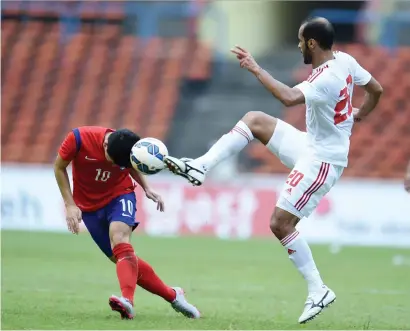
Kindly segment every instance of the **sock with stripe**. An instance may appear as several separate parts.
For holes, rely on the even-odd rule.
[[[116,245],[113,249],[113,253],[117,261],[116,264],[117,275],[123,297],[127,299],[133,304],[134,294],[135,292],[138,273],[138,266],[137,259],[135,255],[134,250],[131,244],[127,243],[121,243]]]
[[[307,283],[309,293],[318,291],[322,289],[324,285],[320,275],[313,258],[311,250],[307,243],[305,239],[300,236],[299,232],[295,230],[295,231],[287,236],[281,240],[281,244],[286,248],[290,259],[305,279]]]
[[[173,302],[176,298],[176,294],[175,290],[168,286],[162,281],[149,264],[140,258],[138,258],[138,285],[147,291],[151,293],[159,296],[169,302]]]
[[[232,130],[228,133],[224,135],[213,145],[207,153],[200,157],[195,160],[195,163],[200,163],[204,168],[207,171],[222,161],[234,154],[238,153],[251,142],[254,138],[252,133],[248,126],[242,121],[239,121]]]

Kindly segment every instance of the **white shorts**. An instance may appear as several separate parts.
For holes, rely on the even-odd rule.
[[[343,167],[312,159],[308,150],[306,133],[298,130],[289,124],[278,119],[277,125],[274,133],[267,145],[268,149],[278,157],[285,166],[292,169],[278,199],[276,206],[287,211],[300,218],[308,217],[318,205],[322,197],[327,194],[341,176],[345,167]]]

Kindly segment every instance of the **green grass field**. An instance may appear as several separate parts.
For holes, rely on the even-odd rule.
[[[394,254],[410,255],[410,250],[377,249],[373,248],[346,248],[336,255],[331,254],[326,246],[314,246],[313,251],[322,274],[328,285],[333,288],[338,296],[337,302],[314,321],[302,327],[297,322],[306,298],[306,290],[304,281],[293,267],[282,247],[274,240],[231,242],[205,238],[151,238],[135,235],[133,242],[138,254],[152,264],[158,273],[167,283],[184,287],[191,302],[198,306],[204,317],[199,320],[189,320],[174,312],[167,303],[138,288],[136,294],[137,317],[131,321],[123,321],[108,307],[108,296],[119,293],[114,265],[103,256],[87,234],[77,236],[66,234],[13,232],[2,231],[2,329],[257,329],[410,329],[410,266],[393,266],[391,261]]]

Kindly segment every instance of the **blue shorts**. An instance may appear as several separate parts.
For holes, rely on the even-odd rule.
[[[100,209],[92,212],[82,212],[82,218],[84,223],[94,241],[104,253],[108,257],[113,256],[109,234],[109,227],[111,222],[116,221],[122,222],[127,224],[133,228],[133,230],[140,224],[135,220],[136,210],[136,197],[134,192],[131,193],[125,194],[117,197],[108,204]]]

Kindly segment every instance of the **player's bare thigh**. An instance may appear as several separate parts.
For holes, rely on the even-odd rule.
[[[265,145],[269,142],[276,128],[277,123],[277,119],[263,112],[257,111],[251,111],[246,114],[241,120],[248,126],[252,133],[254,137],[260,141]]]
[[[282,163],[290,169],[292,169],[300,157],[307,152],[307,146],[306,133],[302,132],[291,125],[283,121],[262,112],[254,111],[253,112],[249,112],[241,119],[250,129],[254,137],[260,141],[275,155],[279,158]]]

